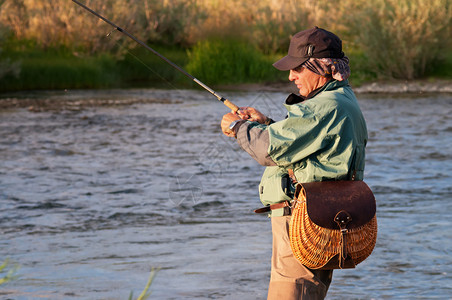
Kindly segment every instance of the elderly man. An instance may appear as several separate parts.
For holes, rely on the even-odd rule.
[[[310,182],[330,180],[350,180],[353,176],[358,180],[363,180],[365,146],[367,141],[367,127],[356,98],[347,80],[350,74],[349,61],[342,51],[342,42],[335,34],[320,28],[316,27],[296,33],[291,40],[287,56],[273,64],[280,71],[290,71],[289,80],[295,83],[300,95],[290,94],[284,103],[288,113],[286,119],[276,122],[268,118],[254,108],[248,107],[241,108],[238,114],[230,113],[224,115],[221,124],[223,134],[236,138],[242,149],[250,154],[257,162],[267,167],[262,177],[259,189],[261,202],[269,208],[272,226],[273,244],[271,266],[271,276],[268,293],[268,299],[324,299],[332,279],[333,270],[312,270],[301,264],[294,256],[290,247],[288,231],[291,211],[277,204],[290,200],[292,196],[284,183],[289,169],[293,169],[298,182]]]

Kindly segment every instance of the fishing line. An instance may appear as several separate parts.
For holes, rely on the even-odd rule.
[[[115,31],[117,30],[115,29],[113,29],[113,30],[109,32],[106,36],[106,37],[110,37],[111,34]]]
[[[169,81],[164,77],[159,74],[158,72],[153,69],[147,64],[137,56],[130,51],[126,46],[121,44],[117,41],[113,41],[115,44],[119,46],[119,49],[124,49],[127,53],[127,54],[131,56],[139,62],[150,71],[160,78],[160,79],[173,89],[182,95],[182,91],[175,86]],[[106,36],[106,38],[112,39],[111,37],[112,33],[118,31],[115,29],[111,30]]]
[[[182,93],[182,91],[175,86],[169,81],[164,77],[159,74],[158,72],[153,69],[138,57],[130,51],[127,49],[126,48],[127,53],[133,57],[144,66],[149,70],[159,77],[162,80],[172,88],[180,93]]]
[[[125,30],[99,14],[91,9],[85,5],[81,3],[76,0],[71,0],[75,3],[89,12],[102,20],[112,26],[118,31],[126,35],[130,38],[150,51],[166,62],[179,71],[191,79],[200,86],[209,92],[225,105],[233,111],[236,112],[239,110],[239,107],[217,93],[209,87],[196,78],[174,63],[165,57],[131,34]]]

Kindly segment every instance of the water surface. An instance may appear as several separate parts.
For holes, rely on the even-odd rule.
[[[1,287],[0,296],[6,299],[127,299],[131,290],[137,297],[145,285],[151,267],[161,268],[151,287],[153,299],[265,299],[270,272],[271,240],[270,221],[264,216],[256,215],[251,211],[260,206],[256,189],[263,169],[235,144],[235,140],[221,135],[218,120],[229,110],[207,93],[194,91],[135,90],[46,92],[8,95],[9,100],[45,101],[48,105],[42,109],[30,102],[27,107],[0,110],[0,259],[9,258],[20,265],[19,278]],[[327,299],[452,299],[452,170],[452,96],[443,94],[399,97],[359,95],[360,104],[368,124],[370,139],[368,143],[365,178],[377,197],[379,233],[375,252],[355,270],[336,270]],[[258,92],[224,93],[228,98],[239,105],[253,105],[277,120],[285,116],[280,104],[285,99],[285,93]],[[63,100],[67,105],[55,105]],[[130,105],[111,105],[126,102]]]

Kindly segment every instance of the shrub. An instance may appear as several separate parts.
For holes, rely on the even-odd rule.
[[[409,79],[421,77],[444,60],[451,51],[452,39],[452,0],[344,0],[340,2],[321,0],[286,1],[282,0],[245,1],[237,0],[169,0],[161,1],[139,0],[130,1],[118,0],[92,1],[81,1],[142,40],[150,43],[189,48],[196,44],[193,57],[203,41],[208,40],[233,38],[247,41],[247,45],[269,56],[286,52],[291,35],[299,31],[316,25],[337,33],[344,40],[344,46],[352,48],[355,53],[362,53],[367,59],[359,70],[370,69],[372,74],[376,73],[390,77]],[[38,48],[66,48],[74,52],[96,54],[107,52],[123,59],[125,50],[136,46],[135,42],[116,31],[109,25],[88,13],[71,1],[63,0],[2,0],[0,4],[0,26],[10,27],[16,40],[32,40]],[[265,70],[259,66],[257,73]]]
[[[20,67],[20,63],[17,61],[13,61],[8,57],[6,57],[4,53],[4,49],[0,46],[0,80],[7,75],[11,75],[13,77],[18,78],[20,73],[21,68]],[[4,44],[4,43],[7,39],[7,33],[6,35],[7,30],[4,27],[0,26],[0,45]]]
[[[59,51],[50,50],[46,51],[29,50],[18,53],[9,52],[12,59],[20,60],[21,64],[21,70],[19,76],[15,76],[12,74],[6,74],[0,81],[0,91],[7,91],[33,89],[55,89],[78,88],[96,88],[112,86],[118,83],[120,78],[118,72],[115,72],[115,59],[107,55],[92,56],[86,57],[82,56],[78,57]]]
[[[189,62],[187,66],[187,71],[204,81],[211,84],[225,83],[256,82],[272,77],[276,73],[269,60],[257,49],[242,41],[226,40],[211,40],[213,39],[200,42],[189,52]]]
[[[137,46],[134,41],[115,31],[113,27],[87,12],[73,2],[65,0],[4,0],[0,5],[0,23],[12,29],[17,39],[30,39],[36,41],[40,48],[63,47],[94,53],[109,52],[121,56],[125,53],[124,49]],[[142,40],[170,44],[186,44],[187,36],[189,36],[190,26],[195,27],[198,21],[203,19],[203,14],[192,1],[180,0],[156,1],[141,0],[131,1],[117,0],[95,1],[86,0],[81,2]]]
[[[350,15],[351,24],[349,28],[356,30],[356,41],[369,57],[370,66],[382,74],[390,77],[408,79],[418,78],[425,74],[427,68],[444,58],[444,54],[450,51],[452,29],[452,0],[376,0],[361,6],[360,10],[353,9],[356,13]]]

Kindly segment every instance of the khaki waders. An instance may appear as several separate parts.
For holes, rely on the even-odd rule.
[[[271,217],[272,226],[273,242],[271,269],[271,277],[268,292],[268,300],[293,300],[297,299],[310,300],[324,299],[332,279],[333,270],[312,270],[302,265],[294,256],[291,249],[289,239],[289,228],[290,216],[285,216],[281,217]]]

